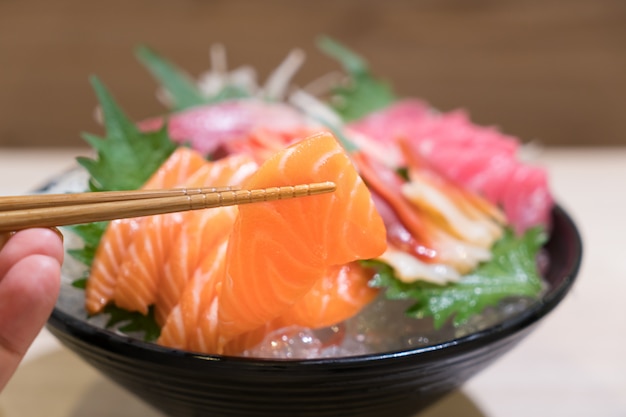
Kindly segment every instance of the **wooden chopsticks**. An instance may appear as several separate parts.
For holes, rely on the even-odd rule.
[[[94,203],[148,199],[154,198],[171,197],[206,193],[238,190],[240,187],[212,187],[210,188],[190,188],[143,190],[91,192],[79,193],[51,194],[40,194],[25,196],[12,196],[0,197],[0,211],[55,207]]]
[[[49,227],[87,223],[168,213],[191,210],[295,198],[332,192],[336,187],[333,182],[316,183],[248,190],[229,187],[157,190],[119,191],[66,194],[45,194],[11,197],[0,197],[0,233],[34,227]]]

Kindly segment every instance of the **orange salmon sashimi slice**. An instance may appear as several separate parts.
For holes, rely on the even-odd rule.
[[[352,317],[377,297],[379,290],[367,285],[374,272],[355,262],[342,265],[330,267],[327,273],[295,304],[289,308],[279,317],[251,331],[246,332],[232,339],[221,349],[221,353],[229,355],[239,355],[261,342],[269,333],[282,328],[293,326],[306,327],[312,329],[326,327],[339,323]],[[219,341],[217,315],[218,300],[204,295],[193,300],[201,305],[198,317],[180,316],[176,318],[176,324],[168,322],[169,327],[177,326],[176,330],[167,329],[177,336],[177,344],[173,344],[171,335],[167,337],[169,340],[167,346],[187,349],[199,352],[214,353],[218,351]],[[215,287],[219,288],[225,268],[213,283],[207,284],[212,287],[204,293],[215,298]],[[192,327],[197,323],[197,329]],[[201,276],[206,274],[202,271]]]
[[[328,133],[322,133],[308,138],[277,153],[267,160],[245,184],[246,187],[255,188],[327,181],[334,181],[337,187],[335,193],[288,200],[261,203],[239,207],[239,214],[230,238],[227,257],[227,272],[219,294],[218,319],[219,334],[218,353],[235,337],[260,327],[278,317],[301,299],[326,273],[329,267],[363,259],[375,258],[386,250],[386,232],[383,222],[372,201],[369,191],[359,176],[349,157],[334,137]]]
[[[330,267],[326,274],[314,284],[313,288],[279,317],[267,324],[239,336],[229,341],[223,349],[223,353],[229,355],[240,355],[245,351],[253,348],[263,341],[268,334],[279,329],[294,326],[313,329],[327,327],[337,324],[354,316],[377,297],[379,290],[368,285],[374,271],[363,267],[357,262],[352,262],[348,264]]]
[[[230,233],[238,211],[234,206],[187,213],[181,231],[171,248],[171,252],[163,268],[163,273],[155,301],[155,317],[158,324],[163,325],[174,307],[178,304],[183,293],[197,270],[199,265],[211,249],[221,240]]]
[[[266,325],[232,339],[224,348],[222,353],[230,355],[240,355],[244,350],[252,348],[263,340],[267,334],[277,329],[292,326],[315,328],[327,327],[345,320],[355,315],[378,295],[379,290],[369,286],[368,282],[374,272],[353,262],[348,264],[330,267],[324,277],[318,280],[311,290],[281,316]],[[214,258],[210,255],[205,257],[201,266],[196,270],[192,280],[186,286],[178,304],[172,311],[163,329],[158,343],[170,347],[208,353],[216,352],[218,344],[217,325],[217,303],[216,290],[221,284],[225,271],[225,256]],[[212,223],[217,224],[219,213]]]
[[[89,278],[86,285],[86,309],[89,314],[97,314],[113,299],[120,269],[128,255],[128,249],[131,244],[134,235],[144,218],[134,218],[111,221],[101,240],[93,260]],[[206,159],[199,153],[187,148],[178,148],[151,177],[142,188],[149,189],[172,188],[177,186],[206,163]]]
[[[155,309],[157,323],[162,325],[170,312],[178,302],[185,286],[195,272],[209,248],[214,247],[224,236],[229,234],[237,214],[237,208],[233,206],[214,209],[186,212],[180,233],[173,242],[166,263],[161,265],[163,273],[159,290],[156,296]],[[187,187],[239,186],[259,167],[250,157],[242,155],[233,156],[207,164],[186,181]]]
[[[199,335],[202,331],[201,316],[203,306],[208,306],[209,310],[214,306],[217,299],[217,289],[223,278],[226,266],[225,261],[228,239],[228,232],[222,236],[221,241],[206,251],[203,261],[186,286],[177,304],[171,311],[162,327],[160,337],[156,342],[164,346],[180,349],[194,350],[201,352],[210,352],[217,342],[209,339],[208,343],[212,346],[207,345],[207,334],[216,335],[216,331],[210,328],[204,331],[204,335]]]
[[[137,311],[145,315],[148,313],[149,305],[154,304],[162,272],[162,266],[170,251],[172,243],[176,240],[185,217],[182,212],[163,215],[149,216],[142,221],[133,235],[124,260],[118,273],[113,296],[113,300],[118,307],[131,311]]]
[[[112,221],[107,228],[96,251],[85,290],[85,305],[86,311],[90,314],[98,314],[113,298],[117,281],[118,271],[126,256],[130,238],[133,234],[133,230],[138,227],[136,219],[125,219]]]
[[[157,321],[163,324],[170,311],[177,301],[189,277],[184,270],[168,269],[172,273],[165,275],[164,266],[172,256],[176,267],[176,258],[180,259],[181,251],[187,249],[183,254],[187,270],[195,268],[202,253],[198,248],[213,247],[216,233],[220,237],[224,230],[229,231],[237,211],[220,210],[216,213],[232,213],[221,219],[214,219],[219,225],[201,228],[202,234],[187,233],[182,235],[183,243],[179,238],[184,224],[189,228],[190,219],[211,221],[213,209],[194,212],[174,213],[147,217],[141,224],[128,250],[128,255],[120,270],[114,295],[114,300],[116,305],[129,311],[136,311],[147,315],[149,306],[156,302]],[[229,185],[238,186],[257,169],[257,164],[248,157],[242,156],[233,156],[213,162],[205,161],[204,165],[194,172],[191,176],[180,183],[180,187],[215,187]]]
[[[285,327],[293,325],[315,329],[334,325],[350,318],[356,314],[366,305],[373,301],[379,293],[379,289],[370,287],[368,283],[372,277],[374,272],[361,266],[357,261],[348,264],[332,266],[325,275],[314,284],[313,288],[276,320],[280,323],[280,327]]]

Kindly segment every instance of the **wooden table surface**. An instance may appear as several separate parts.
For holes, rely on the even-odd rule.
[[[550,169],[552,186],[557,199],[578,223],[584,242],[584,258],[578,282],[566,299],[533,333],[511,352],[420,417],[466,416],[473,417],[516,417],[539,416],[580,417],[626,417],[626,361],[624,357],[626,317],[623,307],[626,290],[626,264],[624,236],[626,229],[626,194],[623,190],[626,173],[626,148],[595,149],[548,148],[539,155],[539,161]],[[108,381],[70,352],[60,346],[45,329],[40,335],[14,377],[0,397],[0,417],[17,417],[48,416],[52,417],[113,416],[132,417],[161,415]],[[72,165],[74,156],[85,153],[80,149],[34,150],[12,150],[0,148],[0,195],[20,194],[36,188],[53,175]]]

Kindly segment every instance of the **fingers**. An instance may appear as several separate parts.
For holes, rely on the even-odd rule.
[[[28,348],[45,323],[54,306],[60,286],[60,271],[63,254],[63,247],[60,239],[53,231],[42,229],[20,231],[9,240],[0,252],[0,320],[0,391],[16,368]]]
[[[45,228],[36,228],[23,230],[16,233],[7,240],[0,254],[0,283],[2,278],[13,265],[20,260],[29,255],[36,254],[46,255],[58,260],[62,264],[64,252],[60,241],[58,231]]]

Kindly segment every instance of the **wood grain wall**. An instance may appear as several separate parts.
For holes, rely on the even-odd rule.
[[[317,35],[327,33],[368,57],[375,71],[391,80],[401,94],[422,97],[444,111],[464,106],[479,124],[495,124],[525,141],[536,140],[548,145],[626,145],[626,0],[390,0],[384,1],[354,0],[266,0],[90,1],[68,0],[0,0],[0,146],[81,146],[80,132],[101,130],[91,119],[95,100],[87,80],[89,75],[98,74],[133,118],[139,119],[163,111],[154,98],[154,83],[133,57],[133,47],[140,43],[149,44],[196,75],[208,66],[208,46],[215,41],[227,45],[230,65],[252,64],[258,68],[262,78],[295,46],[307,50],[307,65],[298,73],[297,82],[303,85],[337,66],[318,52],[314,44]]]

